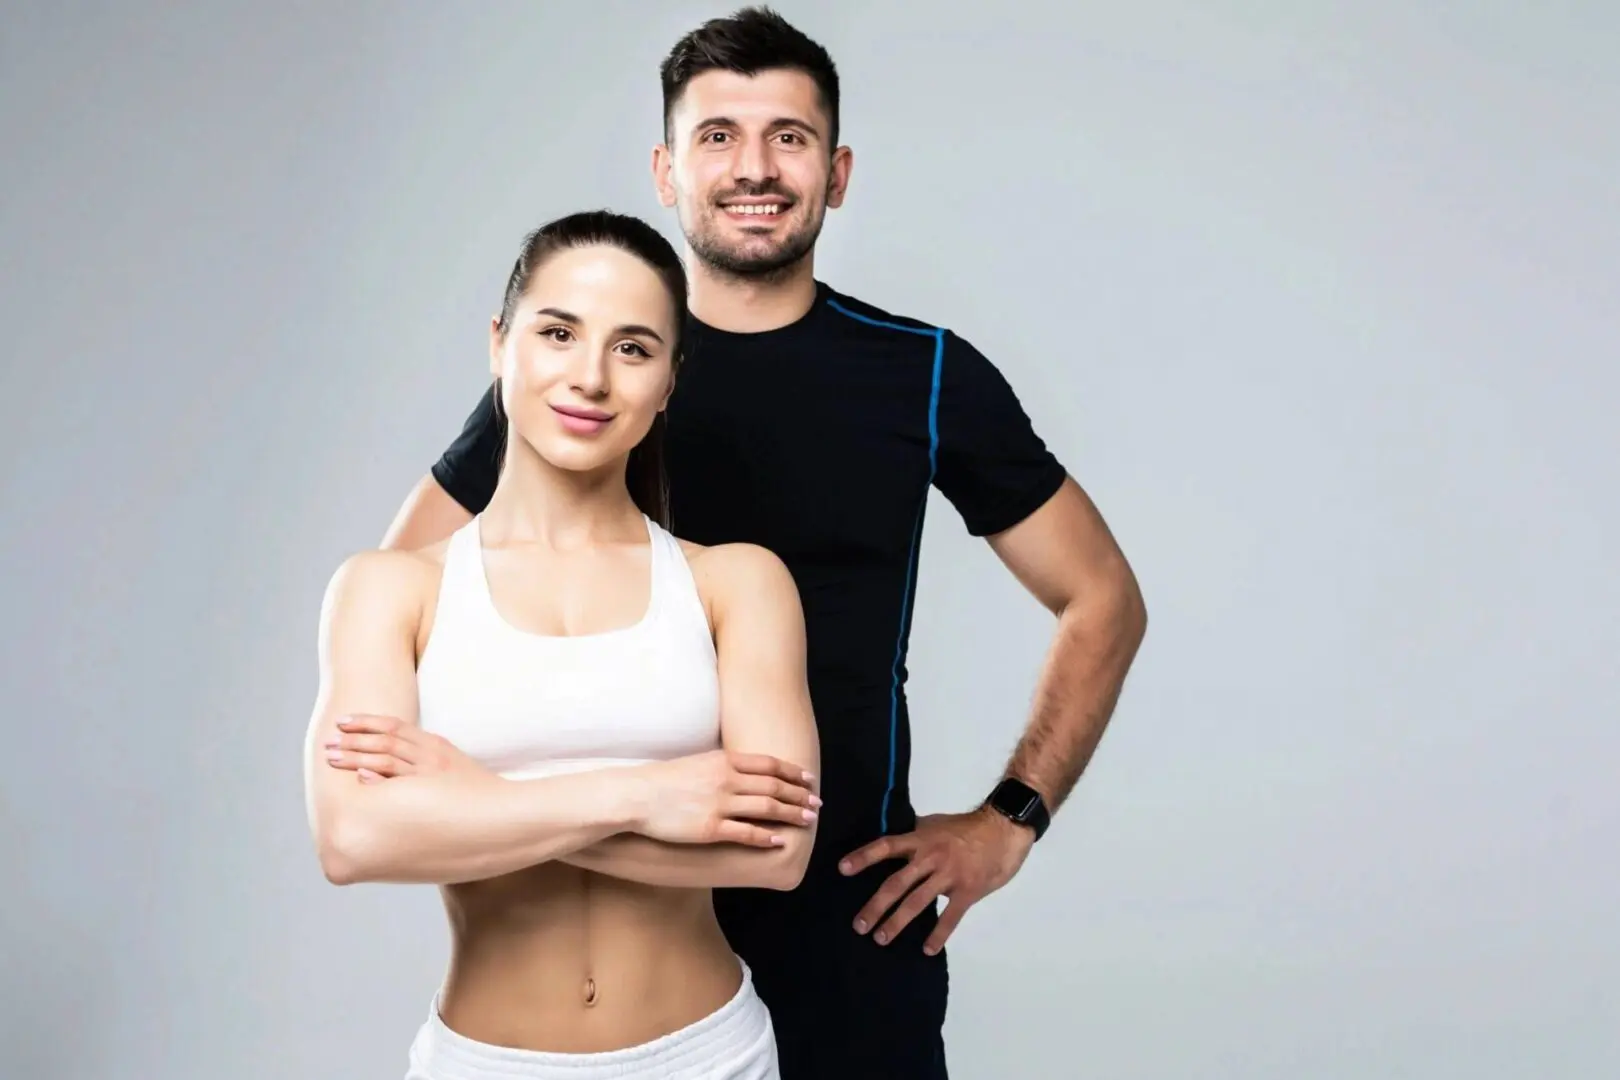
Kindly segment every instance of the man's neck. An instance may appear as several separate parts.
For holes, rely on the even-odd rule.
[[[755,333],[778,329],[796,322],[809,311],[815,301],[816,289],[812,257],[808,256],[780,276],[752,279],[717,272],[699,260],[688,249],[689,310],[702,324],[721,330],[736,333]]]

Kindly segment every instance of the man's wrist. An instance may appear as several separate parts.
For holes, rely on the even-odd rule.
[[[1050,811],[1046,799],[1034,786],[1014,775],[1007,775],[995,786],[984,802],[985,807],[1014,824],[1028,830],[1033,841],[1042,838],[1050,823]]]

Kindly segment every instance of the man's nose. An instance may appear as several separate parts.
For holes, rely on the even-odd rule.
[[[777,174],[774,157],[763,139],[743,139],[733,157],[732,172],[735,179],[761,184],[775,179]]]

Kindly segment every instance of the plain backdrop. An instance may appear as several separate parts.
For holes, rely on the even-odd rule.
[[[972,913],[953,942],[949,1048],[955,1077],[1583,1080],[1620,1075],[1620,624],[1617,406],[1620,402],[1620,9],[1609,3],[1316,2],[916,3],[798,0],[780,6],[839,62],[854,186],[824,235],[818,272],[837,287],[895,312],[951,326],[998,361],[1054,449],[1099,502],[1142,578],[1152,617],[1148,640],[1094,768],[1019,878]],[[645,2],[48,3],[6,3],[0,26],[0,341],[3,788],[0,1075],[69,1080],[396,1078],[444,967],[447,933],[432,889],[326,885],[306,834],[300,773],[321,590],[345,554],[375,544],[401,499],[451,438],[485,383],[485,330],[521,233],[550,216],[598,205],[644,214],[678,238],[647,177],[660,122],[656,64],[679,34],[729,7]],[[1052,623],[937,496],[929,514],[912,657],[917,802],[925,810],[966,809],[984,794],[1021,725]]]

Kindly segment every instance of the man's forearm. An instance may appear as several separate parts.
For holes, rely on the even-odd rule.
[[[601,874],[658,887],[685,888],[722,888],[743,887],[791,890],[801,881],[812,838],[806,830],[796,829],[783,847],[774,849],[752,848],[728,844],[671,844],[628,832],[614,835],[564,856],[560,861]]]
[[[1124,683],[1146,630],[1145,606],[1133,580],[1126,582],[1108,596],[1069,604],[1059,618],[1058,628],[1038,683],[1030,721],[1005,770],[1035,788],[1054,812],[1069,796],[1096,751],[1114,711]]]

